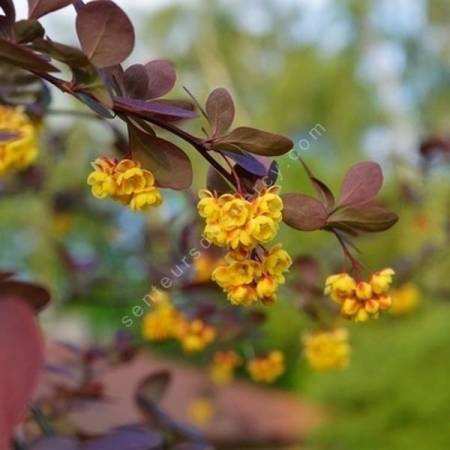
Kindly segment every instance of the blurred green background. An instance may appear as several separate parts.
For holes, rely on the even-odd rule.
[[[420,307],[405,317],[387,317],[368,325],[351,326],[353,359],[348,371],[324,375],[312,373],[298,356],[299,336],[308,324],[304,318],[292,314],[292,292],[285,289],[265,328],[272,347],[279,346],[290,355],[290,369],[280,384],[297,395],[315,400],[329,409],[329,420],[310,438],[309,448],[337,450],[414,450],[450,448],[450,362],[449,197],[449,168],[441,158],[425,170],[419,149],[422,138],[450,135],[450,6],[447,0],[316,1],[274,0],[173,2],[150,13],[124,0],[116,3],[135,12],[131,16],[138,25],[136,60],[162,57],[174,60],[178,69],[177,96],[182,97],[184,85],[202,101],[213,87],[228,86],[238,103],[238,122],[287,134],[296,141],[296,151],[310,164],[314,171],[338,191],[344,171],[357,160],[370,159],[380,162],[386,174],[382,200],[400,215],[400,223],[384,235],[363,237],[358,243],[363,252],[363,261],[372,270],[391,265],[404,268],[405,279],[411,280],[421,289]],[[165,206],[150,217],[136,216],[113,205],[91,199],[85,181],[90,161],[111,147],[112,133],[100,124],[54,114],[42,138],[43,148],[37,171],[23,180],[0,184],[0,266],[53,285],[59,306],[47,314],[54,333],[62,333],[65,317],[73,315],[98,338],[120,327],[120,317],[147,291],[149,267],[165,268],[168,248],[191,215],[184,194],[167,193]],[[336,268],[341,259],[337,244],[324,233],[298,234],[284,227],[280,235],[291,254],[312,254],[320,260],[325,274]],[[283,191],[312,191],[296,157],[287,155],[279,159]],[[196,187],[204,187],[205,166],[193,155],[197,170]],[[65,327],[65,335],[83,336],[79,327]],[[172,235],[161,236],[161,227],[170,222]],[[55,105],[67,108],[77,107],[58,97]],[[60,328],[54,326],[55,318],[62,321]]]

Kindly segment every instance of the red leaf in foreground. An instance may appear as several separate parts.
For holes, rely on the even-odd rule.
[[[0,450],[7,450],[9,446],[9,439],[14,428],[21,420],[25,412],[28,401],[31,397],[36,384],[39,372],[43,362],[43,350],[41,337],[35,319],[33,309],[20,299],[8,298],[0,301],[0,419]]]

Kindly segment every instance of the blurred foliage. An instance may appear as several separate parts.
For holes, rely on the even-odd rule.
[[[202,99],[210,88],[223,84],[233,91],[239,103],[239,123],[250,117],[252,123],[308,141],[308,149],[298,150],[316,172],[336,189],[347,164],[368,157],[384,165],[387,182],[382,199],[401,216],[399,224],[382,236],[362,238],[358,243],[370,270],[392,264],[421,287],[423,306],[408,317],[383,319],[367,326],[352,326],[353,359],[349,371],[324,376],[310,373],[299,355],[301,333],[305,330],[306,320],[293,312],[292,291],[285,289],[268,317],[266,340],[285,351],[290,368],[279,384],[316,400],[330,408],[331,418],[311,439],[312,448],[357,450],[437,449],[450,447],[450,435],[447,424],[450,413],[448,333],[450,280],[448,167],[442,164],[424,173],[418,151],[421,137],[437,134],[450,135],[449,7],[447,0],[374,2],[356,0],[322,2],[317,7],[303,2],[251,1],[247,3],[205,0],[182,6],[178,4],[162,9],[144,21],[145,42],[151,42],[148,50],[175,61],[180,70],[179,95],[183,84]],[[149,279],[158,279],[181,254],[178,245],[182,226],[190,218],[190,198],[171,193],[163,209],[148,216],[137,216],[112,205],[90,199],[85,181],[89,161],[112,145],[113,135],[94,120],[50,119],[51,130],[44,131],[38,171],[44,182],[29,179],[0,184],[0,268],[16,270],[54,286],[58,301],[86,314],[99,335],[118,329],[121,317],[147,292]],[[341,267],[342,257],[333,238],[323,233],[295,234],[284,228],[279,235],[292,254],[312,254],[323,262],[324,273]],[[297,159],[286,156],[280,160],[283,191],[311,189]],[[72,254],[70,262],[61,257],[61,243]],[[315,137],[310,132],[319,123],[325,130]],[[197,187],[204,186],[204,177],[195,181]],[[62,195],[63,210],[56,206]],[[160,233],[170,222],[171,231]]]

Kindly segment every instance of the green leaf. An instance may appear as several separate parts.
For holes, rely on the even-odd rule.
[[[301,193],[290,193],[282,195],[284,207],[283,212],[283,221],[288,225],[298,230],[305,231],[312,231],[320,229],[326,225],[328,214],[324,206],[319,200]]]
[[[18,43],[27,43],[32,41],[35,39],[43,37],[45,33],[45,30],[40,23],[36,20],[30,19],[22,20],[15,23],[14,27],[15,29],[16,39]]]
[[[225,148],[228,144],[230,146],[229,150],[232,151],[234,146],[236,146],[251,153],[268,156],[279,156],[289,151],[293,147],[293,143],[290,139],[283,136],[249,127],[240,127],[215,142],[220,144],[221,148]]]

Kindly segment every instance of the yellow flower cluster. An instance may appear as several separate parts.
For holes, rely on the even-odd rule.
[[[284,360],[284,354],[280,351],[272,351],[265,357],[254,358],[247,363],[247,369],[252,379],[257,382],[264,383],[272,383],[284,373],[285,369]]]
[[[177,337],[181,343],[184,351],[188,353],[198,352],[204,350],[209,344],[215,340],[216,336],[216,330],[211,326],[199,319],[195,319],[190,322],[186,321],[182,323],[180,328],[179,328]]]
[[[342,369],[348,366],[351,349],[348,339],[348,333],[346,329],[340,328],[339,329],[327,330],[305,335],[303,338],[304,354],[308,363],[314,370],[323,372],[336,369]]]
[[[212,275],[212,279],[226,292],[230,302],[235,305],[251,305],[259,300],[264,304],[271,304],[276,300],[278,287],[285,282],[285,278],[283,274],[288,271],[292,263],[291,258],[287,252],[281,248],[281,245],[276,245],[267,251],[263,251],[257,259],[252,259],[252,251],[240,250],[230,251],[225,257],[223,263],[217,266]]]
[[[420,290],[414,283],[410,282],[402,285],[397,289],[392,292],[392,306],[389,312],[395,315],[402,315],[407,314],[411,312],[416,309],[420,301]]]
[[[24,169],[31,165],[37,156],[38,150],[38,135],[37,128],[30,119],[24,112],[22,108],[0,105],[0,133],[7,135],[0,140],[0,177],[10,171]]]
[[[92,194],[97,198],[101,199],[109,197],[126,205],[133,211],[143,211],[155,206],[161,205],[162,197],[160,190],[155,185],[155,179],[152,173],[146,169],[142,169],[140,163],[129,159],[124,159],[119,161],[104,157],[95,160],[92,164],[94,171],[89,174],[87,182],[91,187]]]
[[[276,299],[276,293],[279,285],[285,283],[284,274],[293,263],[287,252],[278,245],[267,251],[262,248],[261,244],[271,241],[276,236],[282,217],[283,202],[279,194],[279,187],[273,186],[256,195],[252,200],[245,199],[240,193],[217,195],[205,190],[201,191],[198,206],[199,215],[205,219],[206,224],[203,234],[208,241],[220,247],[229,247],[230,251],[212,273],[212,278],[226,293],[231,303],[235,305],[250,305],[260,300],[263,304],[272,304]]]
[[[348,273],[343,273],[329,276],[326,281],[325,294],[330,296],[332,300],[341,305],[341,313],[344,317],[358,321],[366,321],[372,318],[378,318],[380,312],[388,310],[392,304],[392,300],[388,292],[395,272],[392,269],[388,268],[373,274],[369,282],[361,281],[355,281]]]
[[[144,316],[142,323],[142,335],[145,340],[154,341],[162,341],[174,338],[177,338],[178,331],[183,325],[185,321],[184,315],[177,310],[172,304],[168,295],[161,291],[157,291],[157,294],[153,294],[153,309]]]
[[[212,243],[220,247],[228,247],[232,249],[243,248],[251,249],[262,243],[266,243],[274,239],[277,233],[282,217],[283,202],[278,193],[279,188],[274,186],[268,189],[261,195],[256,196],[253,201],[249,201],[239,194],[225,194],[218,196],[206,190],[200,191],[200,200],[198,204],[199,215],[204,218],[206,222],[204,233],[205,238]]]
[[[235,351],[231,350],[225,351],[219,351],[215,353],[213,359],[212,363],[210,367],[210,376],[215,383],[220,384],[227,384],[232,380],[234,376],[234,372],[237,367],[242,364],[242,359]]]
[[[152,298],[153,302],[153,309],[144,316],[142,323],[142,337],[146,340],[159,342],[171,339],[175,339],[180,342],[184,351],[188,353],[198,352],[203,350],[216,338],[216,330],[211,326],[198,319],[190,320],[181,312],[174,307],[170,300],[169,295],[158,290],[158,294],[154,294]]]

